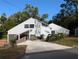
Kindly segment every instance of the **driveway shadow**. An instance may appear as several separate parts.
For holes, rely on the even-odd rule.
[[[78,49],[76,48],[72,48],[68,49],[58,50],[46,51],[41,52],[29,53],[25,54],[21,59],[78,59]]]

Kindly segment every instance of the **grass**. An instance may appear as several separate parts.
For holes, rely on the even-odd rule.
[[[53,42],[64,45],[73,47],[77,48],[78,46],[78,38],[74,38],[74,37],[71,38],[67,37],[69,38],[59,39],[61,40],[51,41]]]
[[[0,59],[16,59],[25,53],[26,48],[27,47],[23,45],[21,46],[10,47],[8,48],[0,47]]]

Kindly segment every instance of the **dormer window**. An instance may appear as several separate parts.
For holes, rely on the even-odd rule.
[[[30,24],[30,28],[34,28],[34,24]]]
[[[24,28],[29,28],[29,26],[30,25],[26,24],[25,23]]]
[[[24,28],[34,28],[34,24],[26,24],[25,23]]]

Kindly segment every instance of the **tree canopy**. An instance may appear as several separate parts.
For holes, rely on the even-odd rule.
[[[59,13],[51,18],[53,19],[51,20],[47,23],[52,23],[52,22],[59,25],[64,27],[68,29],[69,29],[71,34],[74,34],[74,29],[78,27],[78,1],[76,0],[64,0],[64,2],[60,5],[61,9]],[[23,11],[18,11],[20,12],[15,13],[9,17],[7,18],[5,13],[4,12],[0,18],[0,24],[1,24],[0,28],[0,32],[7,32],[7,30],[8,30],[22,22],[26,20],[31,17],[34,18],[35,18],[41,21],[45,21],[46,18],[48,18],[48,14],[46,13],[42,15],[39,14],[39,9],[38,8],[33,6],[29,4],[26,4],[25,9],[24,7]]]
[[[48,14],[47,13],[42,15],[43,16],[40,16],[38,8],[33,6],[29,4],[26,4],[25,9],[24,7],[23,11],[20,12],[20,11],[16,13],[15,13],[9,17],[7,18],[5,13],[1,16],[0,21],[1,25],[2,24],[0,32],[2,29],[6,29],[6,31],[17,25],[22,22],[26,20],[31,17],[34,18],[39,19],[37,20],[44,21],[48,16]]]
[[[72,34],[74,34],[74,29],[78,27],[78,1],[76,0],[64,0],[64,2],[60,5],[61,9],[59,13],[55,16],[52,17],[52,20],[49,21],[49,23],[53,23],[52,22],[59,25],[64,27],[70,30],[70,34],[74,35]]]

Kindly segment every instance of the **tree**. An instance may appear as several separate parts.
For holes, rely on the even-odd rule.
[[[6,28],[5,26],[6,30],[8,30],[17,25],[31,17],[35,18],[42,21],[48,17],[48,14],[43,14],[41,17],[39,14],[38,8],[33,6],[29,4],[27,5],[26,5],[23,11],[15,13],[6,19],[8,20],[6,21],[5,22]]]
[[[38,15],[38,8],[36,7],[31,6],[33,5],[27,4],[26,5],[26,6],[24,10],[25,11],[29,14],[30,17],[36,18]]]
[[[0,19],[0,21],[3,25],[6,20],[7,20],[6,15],[7,14],[3,13]]]
[[[16,24],[14,23],[16,22],[10,19],[8,19],[5,24],[6,26],[5,25],[6,30],[8,30],[15,26]]]
[[[24,12],[28,13],[28,17],[30,18],[31,17],[35,18],[41,21],[44,21],[48,16],[48,14],[47,13],[42,15],[42,16],[39,15],[39,11],[38,8],[33,6],[29,4],[27,4],[24,10]]]
[[[48,14],[46,13],[47,14],[43,14],[41,20],[44,21],[45,21],[46,18],[48,18]]]
[[[43,14],[42,17],[44,19],[48,18],[48,14]]]
[[[22,22],[28,19],[29,17],[30,19],[30,15],[25,11],[24,11],[21,13],[20,22]]]
[[[7,21],[6,15],[7,14],[3,13],[0,19],[1,26],[3,30],[4,33],[6,31],[5,24],[4,26],[6,19]]]
[[[73,35],[74,34],[74,30],[77,26],[78,28],[78,1],[76,0],[65,0],[63,1],[65,2],[60,5],[61,9],[59,13],[55,16],[54,16],[52,21],[57,24],[64,27],[69,29],[71,34]]]

